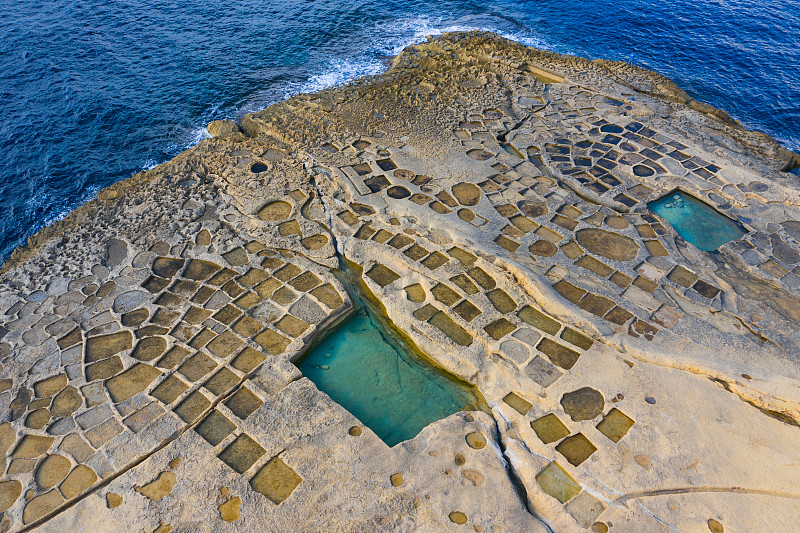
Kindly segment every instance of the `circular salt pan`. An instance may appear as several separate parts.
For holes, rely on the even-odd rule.
[[[580,230],[576,232],[576,239],[580,245],[589,251],[590,253],[618,261],[629,261],[634,259],[638,255],[639,247],[635,241],[631,238],[604,230],[590,228]]]

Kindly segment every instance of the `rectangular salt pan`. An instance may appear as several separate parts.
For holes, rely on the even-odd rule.
[[[740,238],[745,234],[740,224],[724,215],[705,203],[682,191],[676,190],[663,197],[648,204],[648,208],[666,220],[684,240],[694,245],[699,249],[705,251],[714,251],[727,242]]]

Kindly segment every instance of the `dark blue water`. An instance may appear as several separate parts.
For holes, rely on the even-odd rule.
[[[218,118],[236,118],[298,92],[312,91],[386,68],[386,58],[428,35],[456,29],[490,29],[532,45],[596,58],[625,59],[636,49],[636,63],[668,75],[695,97],[723,108],[750,127],[769,133],[794,150],[800,147],[800,0],[731,1],[697,0],[560,1],[446,0],[435,2],[385,0],[343,1],[208,0],[194,3],[130,0],[123,2],[83,2],[79,1],[19,2],[0,0],[0,258],[4,258],[31,234],[94,196],[99,188],[166,160],[205,137],[204,124]]]

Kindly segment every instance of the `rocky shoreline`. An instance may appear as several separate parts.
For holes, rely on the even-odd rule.
[[[454,33],[405,50],[385,73],[320,93],[296,96],[243,119],[209,124],[212,137],[164,164],[100,191],[97,198],[34,236],[4,263],[0,280],[0,401],[6,406],[0,432],[5,461],[0,483],[0,531],[175,531],[792,531],[800,517],[797,438],[800,427],[800,193],[794,169],[800,158],[765,135],[748,131],[722,111],[695,101],[664,76],[615,62],[594,61],[537,50],[485,33]],[[345,259],[363,268],[363,280],[394,324],[442,368],[478,388],[492,412],[458,413],[431,425],[416,437],[391,448],[306,379],[292,363],[318,335],[351,309],[350,297],[332,272]],[[744,228],[745,235],[707,253],[687,242],[647,204],[678,189],[700,199]]]

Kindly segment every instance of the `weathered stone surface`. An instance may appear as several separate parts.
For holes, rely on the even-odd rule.
[[[69,416],[80,408],[83,403],[83,398],[76,388],[69,385],[56,395],[50,408],[50,414],[55,417],[62,417]]]
[[[501,318],[485,326],[484,329],[489,336],[495,340],[499,340],[515,330],[518,327],[506,319]]]
[[[23,523],[28,524],[32,523],[47,515],[52,512],[64,503],[64,497],[55,489],[40,495],[36,496],[26,504],[22,516]]]
[[[546,444],[559,441],[569,435],[569,430],[560,420],[555,414],[551,413],[531,422],[531,427],[542,442]]]
[[[85,432],[84,435],[91,445],[95,448],[100,448],[109,441],[124,430],[120,423],[115,419],[111,418],[100,424]]]
[[[4,512],[14,504],[21,494],[22,490],[22,484],[17,480],[9,480],[0,482],[0,512]]]
[[[466,441],[469,446],[474,449],[480,449],[484,448],[487,444],[486,439],[482,433],[478,432],[472,432],[466,436]]]
[[[153,262],[152,269],[154,274],[162,278],[171,278],[184,266],[184,260],[179,258],[159,257]]]
[[[215,373],[203,386],[219,397],[229,392],[240,382],[240,378],[231,371],[226,368],[223,368]]]
[[[264,403],[261,399],[248,389],[244,387],[235,392],[225,404],[236,416],[243,420],[245,419]]]
[[[566,438],[556,446],[556,450],[564,456],[571,465],[578,466],[590,457],[597,449],[581,432]]]
[[[85,462],[94,452],[92,449],[80,435],[75,432],[64,437],[64,438],[58,448],[62,451],[68,453],[78,462]]]
[[[240,518],[240,512],[241,498],[237,496],[232,498],[221,504],[220,504],[218,508],[221,519],[227,522],[234,522]]]
[[[192,423],[200,417],[211,405],[211,403],[202,393],[195,391],[184,399],[173,411],[186,423]]]
[[[634,421],[618,409],[613,408],[602,420],[597,426],[598,430],[614,442],[619,442],[627,433],[634,423]]]
[[[436,327],[455,343],[462,346],[468,346],[473,342],[473,338],[469,333],[456,323],[448,316],[442,312],[437,312],[429,318],[430,324]]]
[[[145,338],[138,342],[134,350],[131,355],[136,359],[146,362],[154,360],[161,356],[166,350],[167,346],[166,339],[157,336]]]
[[[223,120],[216,120],[208,124],[206,128],[211,136],[217,138],[222,138],[241,133],[239,126],[234,121],[229,119]]]
[[[525,306],[519,311],[518,315],[520,319],[542,331],[551,335],[555,335],[561,327],[561,324],[537,310],[529,306]]]
[[[219,265],[206,261],[196,259],[192,259],[189,263],[183,273],[184,277],[191,280],[203,281],[209,278],[221,268]]]
[[[245,473],[260,457],[264,455],[265,451],[259,444],[246,434],[241,434],[229,445],[220,453],[219,458],[239,474]]]
[[[290,343],[291,341],[287,338],[271,329],[266,329],[254,338],[254,341],[263,347],[267,353],[274,355],[278,355],[284,352]]]
[[[17,437],[17,434],[13,427],[11,423],[7,422],[0,425],[0,454],[5,455],[14,443]]]
[[[135,433],[139,433],[142,431],[149,425],[155,421],[164,413],[164,409],[156,402],[152,402],[147,405],[135,413],[129,416],[124,420],[124,424]]]
[[[129,291],[118,296],[115,299],[112,307],[115,312],[121,314],[130,312],[138,307],[150,296],[144,291],[135,290],[133,291]]]
[[[44,454],[49,449],[55,439],[51,437],[45,437],[33,435],[25,435],[17,446],[12,455],[14,458],[37,458]]]
[[[578,230],[575,234],[578,243],[590,252],[597,255],[618,261],[629,261],[635,258],[639,251],[639,247],[634,240],[628,237],[600,229],[587,228],[587,229]]]
[[[536,476],[536,480],[541,489],[560,502],[564,503],[575,497],[581,490],[580,486],[557,462],[551,462]]]
[[[481,196],[481,191],[479,187],[471,183],[462,182],[452,187],[453,194],[461,205],[470,206],[477,206]]]
[[[383,265],[376,264],[367,272],[367,276],[383,288],[401,277],[396,273]]]
[[[29,428],[36,429],[42,429],[48,423],[51,418],[51,414],[49,410],[43,408],[41,409],[37,409],[29,413],[25,420],[25,426]]]
[[[586,492],[582,492],[566,504],[565,509],[577,522],[580,528],[588,528],[593,524],[606,508],[607,506]]]
[[[34,391],[37,397],[41,398],[52,397],[64,388],[67,384],[67,374],[60,374],[34,384]]]
[[[403,486],[405,482],[404,478],[402,474],[402,473],[397,472],[399,473],[395,473],[390,476],[390,482],[393,487],[398,487]]]
[[[232,422],[224,415],[215,409],[197,426],[196,430],[210,445],[215,446],[221,442],[236,429],[236,425]]]
[[[106,504],[109,509],[113,509],[120,506],[124,502],[123,497],[118,494],[109,491],[106,495]]]
[[[504,402],[513,408],[523,416],[528,413],[533,406],[531,403],[526,400],[515,393],[511,392],[503,398]]]

